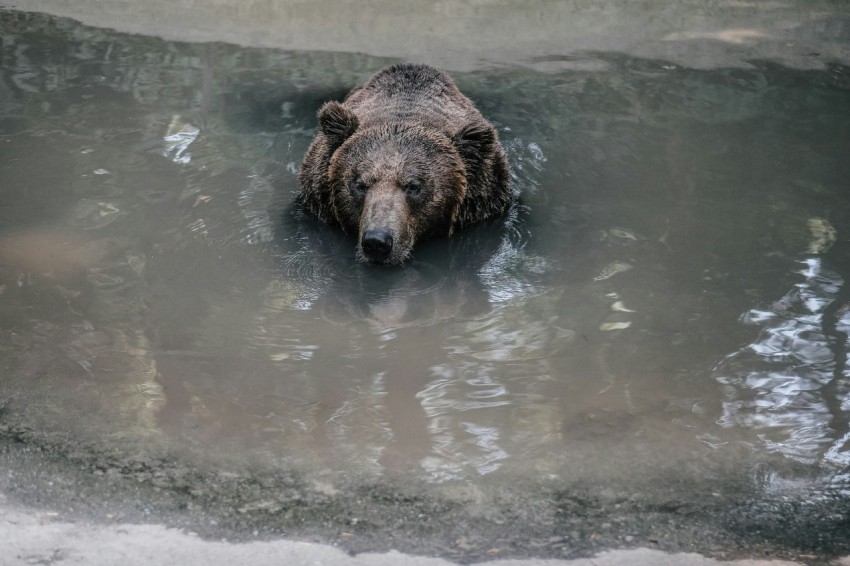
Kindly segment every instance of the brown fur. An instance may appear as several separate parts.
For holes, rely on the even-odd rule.
[[[440,71],[424,65],[401,64],[383,69],[348,94],[342,103],[328,102],[318,112],[320,128],[303,161],[299,177],[301,188],[299,202],[325,222],[338,225],[347,232],[358,236],[358,257],[374,263],[397,265],[408,259],[417,240],[440,235],[451,235],[455,230],[504,212],[511,200],[506,159],[495,129],[457,88],[452,79]]]

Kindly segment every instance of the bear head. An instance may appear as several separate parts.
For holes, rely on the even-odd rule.
[[[412,121],[393,121],[362,127],[355,113],[338,102],[328,102],[321,108],[318,115],[321,131],[325,138],[330,157],[327,173],[330,205],[336,220],[346,232],[358,235],[357,254],[360,259],[379,265],[400,265],[408,259],[416,242],[435,235],[450,235],[458,220],[458,214],[467,195],[469,173],[479,166],[489,144],[497,143],[491,129],[476,124],[460,128],[452,134]]]

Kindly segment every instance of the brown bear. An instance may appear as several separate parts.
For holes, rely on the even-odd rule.
[[[320,130],[307,151],[299,175],[301,190],[298,200],[321,220],[358,236],[357,258],[374,264],[400,265],[410,257],[414,244],[423,239],[440,235],[451,235],[455,230],[503,213],[512,201],[506,157],[495,129],[460,91],[448,75],[427,65],[399,64],[380,70],[366,82],[350,91],[342,103],[326,102],[318,112]]]

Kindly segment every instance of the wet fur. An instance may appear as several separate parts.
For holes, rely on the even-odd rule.
[[[320,128],[303,161],[299,177],[301,188],[299,199],[303,206],[326,222],[358,236],[358,256],[366,260],[361,243],[364,231],[378,227],[391,233],[394,241],[391,255],[380,263],[396,265],[407,261],[417,241],[436,236],[451,235],[455,230],[503,213],[511,201],[506,157],[495,129],[459,90],[448,75],[429,66],[402,64],[383,69],[348,94],[342,103],[328,101],[318,112]]]

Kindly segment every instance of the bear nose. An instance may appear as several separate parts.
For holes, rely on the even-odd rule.
[[[361,244],[363,252],[370,260],[377,261],[383,261],[389,256],[393,245],[393,236],[389,231],[377,229],[379,230],[368,230],[364,232]]]

